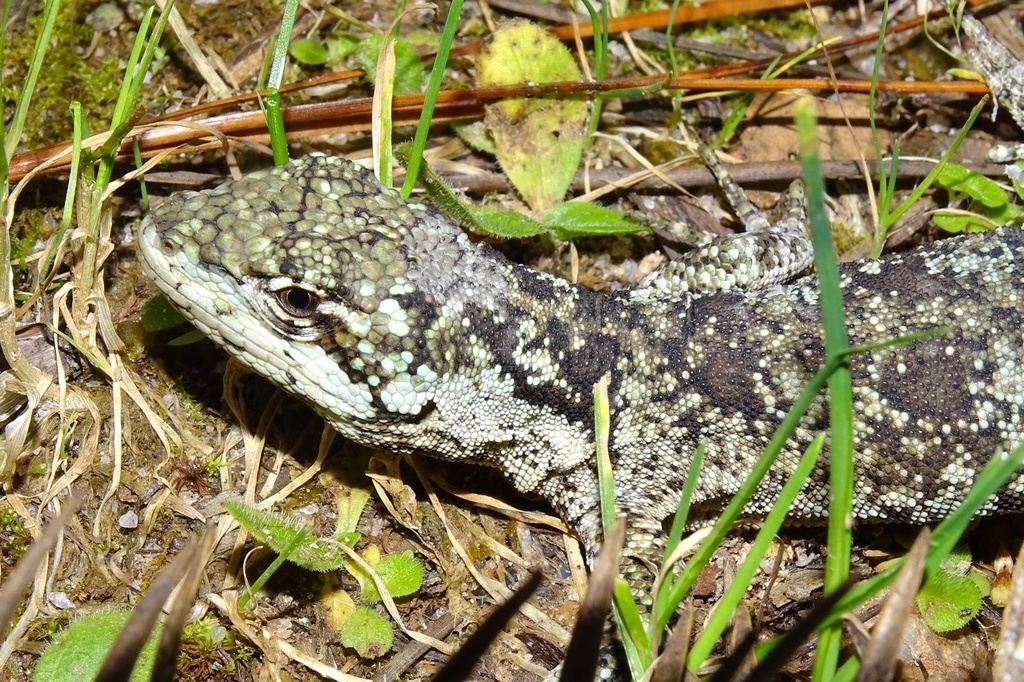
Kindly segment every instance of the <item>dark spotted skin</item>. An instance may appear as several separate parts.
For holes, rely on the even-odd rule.
[[[313,156],[205,192],[177,195],[156,209],[140,231],[140,253],[146,269],[181,312],[243,362],[316,408],[339,432],[363,444],[498,467],[521,492],[542,495],[575,530],[591,552],[599,542],[593,430],[593,386],[608,373],[612,423],[610,446],[620,506],[631,518],[630,550],[643,554],[654,548],[663,519],[674,510],[695,448],[708,442],[695,503],[712,517],[735,492],[801,390],[824,362],[817,279],[799,275],[809,262],[810,246],[799,219],[773,226],[754,221],[749,234],[714,239],[631,290],[602,295],[511,263],[486,245],[473,244],[449,220],[422,204],[404,202],[362,168],[342,159]],[[904,254],[841,266],[850,344],[861,345],[941,328],[939,335],[853,357],[856,450],[855,517],[868,521],[930,522],[950,513],[993,452],[1022,443],[1024,332],[1024,238],[1019,230],[1006,228],[947,240]],[[767,511],[808,443],[828,427],[826,399],[820,396],[791,439],[748,511]],[[823,520],[828,496],[827,452],[790,512],[796,520]],[[1017,475],[984,512],[1024,509],[1024,475]]]

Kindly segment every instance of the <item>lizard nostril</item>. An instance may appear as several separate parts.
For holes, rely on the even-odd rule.
[[[169,256],[175,256],[180,250],[180,244],[169,237],[165,237],[160,240],[160,248],[164,255]]]

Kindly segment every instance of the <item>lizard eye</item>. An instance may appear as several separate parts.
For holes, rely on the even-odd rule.
[[[316,312],[320,302],[319,297],[313,293],[298,287],[289,287],[276,292],[276,297],[279,304],[287,313],[300,318],[310,317]]]

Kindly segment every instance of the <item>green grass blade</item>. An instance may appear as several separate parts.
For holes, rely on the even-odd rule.
[[[698,669],[706,658],[710,655],[716,643],[730,622],[744,595],[760,567],[762,561],[783,523],[794,500],[800,492],[813,469],[824,443],[824,434],[819,434],[807,449],[784,486],[776,503],[766,518],[745,559],[737,571],[734,579],[715,607],[702,632],[690,649],[688,666],[691,670]]]
[[[144,176],[138,177],[141,207],[144,215],[150,213],[150,205],[147,185]],[[133,159],[137,168],[141,168],[144,163],[142,156],[141,149],[136,138],[133,142],[132,148],[133,154]]]
[[[932,534],[925,571],[926,575],[938,569],[943,560],[962,537],[964,532],[985,504],[1024,463],[1024,444],[1007,454],[1000,453],[993,457],[978,476],[973,487],[959,507],[937,526]],[[902,558],[885,570],[860,583],[839,599],[829,615],[822,622],[822,627],[838,624],[844,615],[857,609],[892,583],[902,566]],[[858,664],[856,660],[850,659],[836,673],[832,681],[848,680],[855,676]],[[759,659],[773,646],[774,640],[757,646],[757,655]]]
[[[236,604],[240,610],[245,608],[251,598],[258,594],[262,588],[284,563],[292,552],[296,548],[303,542],[303,537],[296,535],[290,545],[284,548],[282,552],[271,562],[252,585],[247,588],[240,596]]]
[[[669,17],[665,31],[666,45],[667,54],[670,65],[670,72],[673,78],[679,77],[679,66],[672,38],[675,25],[675,20],[682,0],[673,0],[670,10]]]
[[[670,555],[674,552],[680,541],[687,522],[689,510],[694,490],[698,481],[707,445],[707,441],[702,441],[694,453],[676,512],[673,519],[662,561],[667,562]]]
[[[285,0],[280,27],[278,32],[266,85],[270,88],[280,89],[283,79],[283,73],[287,63],[288,49],[299,4],[298,0]]]
[[[988,96],[981,99],[974,107],[965,123],[951,142],[950,146],[933,168],[914,188],[904,201],[888,217],[888,222],[885,226],[887,230],[908,210],[912,207],[931,186],[962,143],[973,126],[974,122],[988,103]]]
[[[4,64],[7,30],[11,7],[13,0],[5,0],[3,7],[3,11],[0,17],[0,65]],[[5,209],[9,169],[7,152],[0,154],[0,176],[4,188],[2,192],[2,201],[0,201],[0,209]],[[4,118],[0,116],[0,148],[7,149],[7,130]],[[0,69],[0,91],[4,87],[3,69]]]
[[[609,40],[608,26],[609,20],[607,3],[601,3],[601,8],[599,13],[590,0],[582,0],[584,6],[588,13],[591,20],[594,47],[595,61],[594,77],[598,80],[604,79],[607,73],[608,57],[607,51]]]
[[[611,375],[606,374],[594,387],[594,401],[595,437],[602,526],[605,536],[609,535],[617,519],[614,488],[613,472],[608,446],[610,430],[610,409],[607,390]],[[621,578],[615,585],[613,604],[618,629],[631,673],[638,679],[651,664],[651,646],[636,603],[628,585]]]
[[[821,296],[821,308],[827,359],[843,360],[829,379],[830,459],[830,489],[828,547],[824,585],[825,592],[830,593],[842,586],[849,573],[853,537],[847,520],[852,516],[854,475],[853,450],[852,387],[847,353],[849,349],[838,268],[824,201],[824,184],[817,144],[817,130],[812,100],[804,99],[798,102],[795,111],[803,173],[807,190],[807,207]],[[837,666],[842,633],[837,628],[822,631],[814,667],[814,679],[830,679]]]
[[[608,388],[610,380],[610,374],[605,374],[594,387],[594,404],[595,438],[602,527],[604,535],[610,533],[617,519],[613,474],[609,451],[610,419],[610,411],[608,395]]]
[[[888,0],[884,0],[881,10],[882,14],[879,24],[879,34],[876,44],[873,67],[869,92],[868,117],[879,175],[878,211],[879,215],[879,223],[876,227],[872,252],[872,257],[877,258],[880,254],[886,238],[886,230],[882,227],[886,222],[893,197],[888,193],[889,183],[887,179],[887,170],[884,163],[884,155],[877,129],[875,114],[876,110],[877,90],[881,66],[883,62],[885,33],[888,22],[888,15],[889,5]]]
[[[72,101],[69,107],[73,124],[73,130],[71,164],[61,222],[56,235],[52,240],[44,258],[43,265],[40,270],[41,276],[41,282],[48,282],[51,277],[51,271],[58,248],[71,225],[71,221],[74,214],[73,209],[79,176],[82,153],[82,141],[85,130],[85,119],[80,101]]]
[[[599,81],[606,77],[608,68],[608,49],[610,38],[608,29],[609,23],[608,2],[602,2],[600,12],[596,11],[590,0],[582,0],[591,20],[595,61],[594,78]],[[603,102],[607,95],[596,94],[593,100],[588,128],[589,135],[593,136],[599,126]]]
[[[926,576],[938,569],[942,561],[960,539],[969,525],[986,503],[1024,463],[1024,444],[1007,453],[999,453],[991,459],[978,476],[969,494],[953,513],[936,526],[933,532],[925,572]],[[838,602],[832,614],[824,620],[825,625],[838,623],[843,614],[855,609],[890,584],[897,574],[902,562],[898,562],[885,571],[859,584]]]
[[[372,141],[374,160],[374,167],[377,172],[378,179],[385,187],[393,186],[393,150],[392,146],[393,130],[393,99],[395,87],[395,45],[398,38],[399,19],[395,19],[383,36],[377,58],[372,111],[372,122],[373,126]]]
[[[281,165],[288,162],[289,158],[281,104],[280,87],[283,80],[283,73],[287,65],[288,49],[299,5],[298,0],[287,0],[283,7],[281,23],[273,48],[266,84],[266,98],[260,100],[260,106],[263,112],[270,135],[271,146],[275,165]]]
[[[415,185],[419,172],[437,98],[442,82],[461,11],[463,0],[452,0],[426,89],[420,119],[408,157],[407,174],[401,192],[403,198],[408,199]]]
[[[615,618],[617,630],[620,635],[622,646],[631,675],[634,680],[642,679],[653,662],[650,643],[640,613],[629,586],[625,580],[621,578],[616,581],[613,603],[613,613]]]
[[[289,157],[286,133],[283,117],[281,95],[277,87],[267,87],[266,97],[260,99],[260,105],[264,114],[269,133],[273,158],[275,165],[282,165],[288,162]]]
[[[131,121],[142,114],[138,106],[139,95],[155,55],[164,29],[170,17],[173,0],[169,0],[164,5],[151,32],[149,28],[154,8],[150,7],[143,17],[125,72],[125,77],[115,106],[110,128],[113,134],[105,145],[96,178],[96,197],[106,190],[112,176],[117,152],[121,141],[131,128]],[[97,210],[100,202],[96,202]]]
[[[131,92],[134,78],[141,64],[145,49],[146,41],[149,34],[149,27],[156,8],[151,6],[144,14],[142,19],[128,59],[124,78],[121,83],[118,98],[115,105],[110,128],[115,128],[126,120],[132,108]]]

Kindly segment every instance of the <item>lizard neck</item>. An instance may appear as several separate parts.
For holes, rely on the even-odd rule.
[[[448,321],[436,333],[441,337],[437,346],[445,349],[431,411],[409,427],[417,431],[413,449],[444,459],[476,462],[501,469],[521,492],[542,494],[542,482],[593,461],[593,386],[621,355],[598,330],[603,327],[606,296],[509,262],[486,245],[459,245],[457,264],[442,274],[428,273],[435,284],[447,277],[445,287],[435,289],[435,319]],[[451,277],[453,269],[474,276]]]

